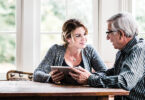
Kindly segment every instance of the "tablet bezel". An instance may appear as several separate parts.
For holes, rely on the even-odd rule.
[[[63,74],[67,74],[71,71],[71,67],[67,66],[51,66],[51,71],[56,70],[58,69],[59,71],[65,73]]]

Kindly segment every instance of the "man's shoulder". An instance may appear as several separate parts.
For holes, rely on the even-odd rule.
[[[142,51],[145,51],[145,41],[141,38],[137,40],[139,41],[133,46],[131,51],[140,51],[138,52]]]
[[[143,38],[139,38],[137,43],[132,47],[135,48],[141,48],[145,49],[145,42]]]

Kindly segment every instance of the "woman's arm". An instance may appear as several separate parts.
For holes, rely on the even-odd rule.
[[[98,72],[102,72],[106,71],[107,67],[106,69],[106,66],[103,61],[94,48],[90,46],[89,48],[90,50],[89,49],[90,58],[91,68],[92,66],[94,70]]]
[[[49,73],[51,70],[50,66],[52,66],[55,59],[56,50],[56,46],[55,45],[51,47],[48,51],[46,55],[42,61],[39,65],[38,68],[35,69],[34,74],[34,81],[45,82],[50,82],[50,74]]]

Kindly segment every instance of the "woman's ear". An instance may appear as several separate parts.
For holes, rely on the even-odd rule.
[[[71,42],[71,38],[67,38],[69,39],[66,39],[69,44]]]

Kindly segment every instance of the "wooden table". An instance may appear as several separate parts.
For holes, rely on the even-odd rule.
[[[94,88],[87,86],[78,86],[62,85],[58,85],[47,83],[42,83],[30,81],[0,81],[0,100],[2,99],[3,100],[39,100],[59,100],[114,100],[114,96],[119,95],[129,95],[129,92],[122,89],[118,89],[100,88]]]

